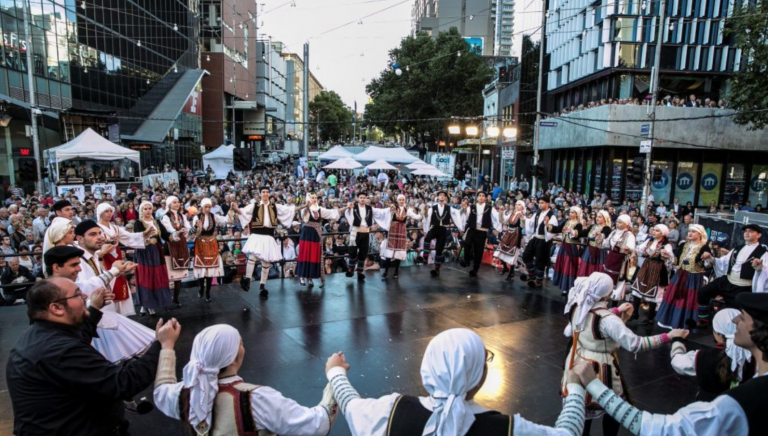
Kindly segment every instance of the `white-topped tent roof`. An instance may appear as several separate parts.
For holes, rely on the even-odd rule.
[[[110,161],[119,160],[124,158],[140,164],[140,152],[123,147],[108,140],[89,128],[72,140],[64,144],[45,151],[48,161],[52,163],[57,163],[73,159],[98,160]]]
[[[337,160],[346,157],[354,157],[354,154],[346,149],[342,145],[337,145],[317,157],[318,160],[336,161]]]
[[[404,163],[410,163],[418,161],[419,159],[408,152],[403,147],[387,148],[371,146],[364,151],[355,156],[355,160],[362,162],[374,162],[381,159],[391,164]]]

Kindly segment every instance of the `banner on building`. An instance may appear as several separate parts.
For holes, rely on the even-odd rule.
[[[178,172],[174,171],[169,172],[147,175],[142,177],[143,188],[152,187],[157,183],[161,183],[166,187],[172,182],[179,184],[179,179]]]
[[[651,191],[653,195],[655,204],[659,204],[662,200],[666,204],[670,204],[670,199],[672,175],[671,168],[669,162],[663,161],[654,161],[653,164],[656,169],[662,169],[661,179],[651,183]]]
[[[749,199],[750,203],[753,208],[759,204],[765,207],[767,206],[766,201],[766,188],[768,188],[768,165],[753,165],[752,170],[752,175],[750,183]]]
[[[684,205],[688,202],[694,203],[696,184],[698,172],[698,163],[690,162],[679,162],[675,184],[675,197],[679,199],[680,204]]]
[[[58,196],[63,196],[70,193],[78,198],[82,203],[85,199],[85,185],[57,185]]]
[[[91,192],[96,199],[102,199],[105,194],[110,194],[114,199],[117,191],[115,183],[111,183],[109,184],[95,184],[91,185]]]
[[[723,166],[721,163],[704,163],[702,169],[700,181],[700,190],[698,206],[709,206],[711,202],[718,203],[721,184],[721,177]]]

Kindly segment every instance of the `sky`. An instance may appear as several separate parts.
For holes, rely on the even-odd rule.
[[[364,87],[383,70],[387,68],[388,52],[399,45],[402,38],[409,35],[411,27],[411,10],[415,0],[255,0],[258,4],[259,39],[264,34],[287,45],[286,50],[303,56],[303,43],[310,41],[310,69],[326,90],[337,92],[351,109],[357,100],[358,113],[363,111],[368,98]]]

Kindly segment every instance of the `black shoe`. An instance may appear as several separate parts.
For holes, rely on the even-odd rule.
[[[387,278],[387,274],[389,274],[385,271],[386,272],[382,273],[381,279],[384,280],[388,279]]]
[[[129,402],[125,402],[125,410],[128,412],[141,415],[148,414],[154,410],[154,405],[145,399],[141,399],[138,403],[134,401]]]
[[[306,282],[304,278],[300,278],[300,284],[301,286],[305,286],[306,284]]]
[[[266,289],[264,284],[261,284],[260,287],[260,298],[263,299],[267,299],[269,294],[269,293]]]
[[[350,278],[353,277],[354,273],[354,272],[350,270],[345,273],[346,277]]]
[[[307,281],[307,287],[310,288],[314,287],[314,283],[313,283],[312,279],[309,279],[308,283]]]
[[[250,290],[251,279],[249,278],[242,278],[240,282],[241,289],[246,292],[249,292]]]
[[[212,300],[211,300],[210,296],[207,296],[205,299],[205,300],[207,303],[211,303]]]
[[[537,282],[533,280],[529,280],[531,281],[528,281],[528,286],[531,288],[542,288],[542,282]]]
[[[472,277],[477,277],[477,271],[473,270],[469,272],[469,276]]]
[[[319,286],[321,289],[324,288],[325,284],[325,280],[323,279],[321,279],[321,284]]]
[[[508,281],[512,281],[514,279],[514,275],[513,273],[509,273],[511,274],[507,275],[506,280]]]
[[[198,298],[201,299],[204,297],[204,289],[202,288],[200,288],[198,292]]]
[[[520,277],[521,280],[525,282],[526,281],[528,281],[528,275],[526,274],[521,274]]]
[[[176,303],[175,301],[175,305],[177,309],[182,307],[182,304],[181,303],[177,301]]]
[[[430,271],[431,276],[435,277],[439,276],[440,271],[436,269],[434,269]]]
[[[394,279],[397,279],[398,277],[398,272],[395,272],[395,274],[393,276]]]
[[[357,276],[357,281],[360,282],[364,282],[365,280],[365,275],[362,273],[358,273]]]
[[[500,273],[500,275],[503,275],[509,272],[509,268],[505,265]]]

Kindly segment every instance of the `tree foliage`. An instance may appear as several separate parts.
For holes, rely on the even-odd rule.
[[[482,90],[493,78],[492,68],[480,57],[470,53],[469,45],[463,40],[455,27],[433,38],[423,31],[403,39],[400,46],[390,51],[390,64],[398,63],[402,73],[399,77],[394,68],[387,68],[365,88],[372,100],[365,107],[365,121],[382,129],[387,136],[404,133],[417,137],[422,143],[427,135],[434,139],[444,137],[448,123],[444,121],[424,121],[425,119],[478,116],[483,114],[483,101]],[[391,120],[404,120],[395,122]]]
[[[743,54],[741,71],[735,74],[732,80],[730,92],[728,96],[730,106],[742,112],[733,118],[736,123],[743,125],[748,125],[749,130],[758,130],[768,126],[768,112],[751,112],[760,109],[768,109],[768,62],[768,2],[763,1],[756,4],[748,4],[743,8],[734,10],[734,17],[727,19],[725,34],[732,39],[736,47],[741,49]]]
[[[335,91],[322,91],[309,103],[310,120],[313,124],[313,137],[317,137],[317,129],[320,129],[319,135],[321,141],[343,142],[347,136],[351,135],[352,128],[351,126],[353,113],[343,102],[340,96]]]

